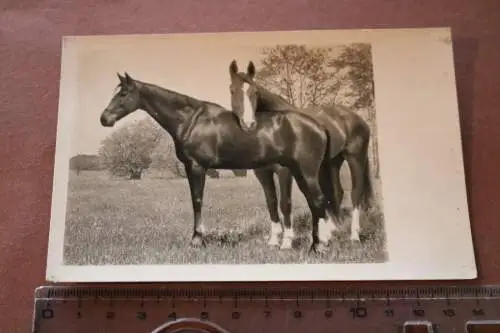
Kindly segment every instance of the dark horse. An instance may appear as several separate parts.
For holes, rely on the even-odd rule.
[[[256,72],[253,62],[249,62],[246,73],[238,71],[237,62],[233,60],[230,65],[232,107],[240,120],[243,130],[250,132],[253,128],[258,127],[261,115],[270,112],[274,113],[278,111],[288,112],[292,110],[312,117],[327,128],[331,140],[328,155],[333,175],[333,180],[330,184],[334,195],[328,197],[329,204],[327,212],[328,218],[323,226],[319,225],[321,242],[327,242],[337,227],[332,220],[340,220],[340,207],[344,194],[340,180],[340,168],[346,160],[351,171],[352,185],[351,197],[353,205],[350,240],[359,242],[360,220],[360,207],[365,208],[369,206],[373,195],[368,157],[368,149],[370,137],[370,129],[367,123],[357,114],[344,107],[337,106],[318,108],[299,109],[277,94],[273,93],[256,83],[254,79]],[[271,221],[271,234],[267,243],[274,246],[279,245],[279,236],[283,234],[281,248],[290,248],[294,235],[292,224],[291,205],[291,198],[292,178],[288,169],[281,165],[275,165],[253,170],[264,190]],[[280,208],[283,219],[282,222],[278,210],[278,204],[274,174],[277,174],[280,191]]]
[[[100,121],[103,126],[111,127],[119,120],[137,109],[144,110],[170,134],[174,142],[177,158],[184,164],[190,189],[194,216],[194,229],[192,240],[194,246],[204,246],[201,213],[207,169],[254,169],[276,164],[288,168],[307,200],[312,214],[312,243],[311,250],[316,251],[322,248],[318,235],[318,220],[326,218],[324,195],[318,179],[331,179],[331,170],[328,166],[329,137],[327,131],[309,116],[295,112],[267,112],[256,115],[257,123],[252,134],[241,129],[236,114],[214,103],[200,100],[148,83],[133,79],[126,72],[124,77],[118,74],[120,82],[118,91],[112,98],[100,117]]]

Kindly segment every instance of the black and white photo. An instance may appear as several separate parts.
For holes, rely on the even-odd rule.
[[[239,281],[292,280],[465,279],[476,277],[465,186],[450,29],[331,30],[144,35],[64,36],[62,46],[59,112],[47,275],[49,281]]]

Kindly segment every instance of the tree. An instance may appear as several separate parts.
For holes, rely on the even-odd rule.
[[[338,56],[330,60],[330,65],[338,69],[339,73],[341,73],[346,85],[351,89],[347,96],[352,97],[354,101],[352,107],[359,109],[374,106],[374,89],[373,66],[371,51],[371,44],[356,43],[345,46]]]
[[[261,67],[257,72],[257,80],[269,89],[282,96],[290,103],[300,108],[322,105],[328,101],[334,101],[342,83],[337,78],[337,68],[328,61],[330,57],[331,48],[315,48],[309,49],[302,45],[287,45],[281,46],[280,45],[270,48],[264,48],[262,51],[263,58],[261,62]]]
[[[166,131],[164,134],[160,139],[160,140],[155,148],[152,153],[152,163],[150,168],[163,171],[166,170],[174,176],[179,177],[185,178],[186,176],[184,165],[179,160],[176,155],[175,148],[174,144],[172,139]]]
[[[82,171],[87,170],[100,170],[101,168],[100,163],[99,156],[95,155],[83,154],[77,154],[70,159],[70,169],[76,171],[77,175]]]
[[[371,44],[357,43],[345,46],[339,55],[330,61],[330,65],[337,68],[345,81],[345,83],[349,89],[347,96],[352,99],[352,107],[356,109],[367,109],[368,121],[372,130],[372,152],[375,171],[375,176],[379,178],[378,146],[378,142],[376,132],[376,120],[374,94],[374,85],[373,66],[371,50]]]
[[[100,158],[103,164],[113,176],[128,177],[131,179],[140,179],[144,170],[148,169],[152,161],[152,153],[155,148],[164,134],[162,129],[158,125],[148,118],[134,122],[115,131],[109,136],[101,142],[99,153]]]

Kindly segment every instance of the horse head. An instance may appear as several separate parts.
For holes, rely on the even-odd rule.
[[[243,130],[248,131],[254,130],[257,124],[255,115],[257,107],[257,88],[254,81],[255,73],[255,67],[253,62],[249,62],[246,73],[238,71],[238,67],[236,62],[234,59],[229,65],[231,84],[230,82],[231,103],[231,107],[237,116]]]
[[[100,119],[102,126],[111,127],[119,120],[138,109],[140,105],[140,94],[136,82],[126,71],[124,76],[117,73],[119,79],[118,90],[111,99],[107,106],[102,113]]]

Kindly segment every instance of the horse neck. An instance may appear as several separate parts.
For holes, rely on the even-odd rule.
[[[260,91],[257,108],[256,112],[278,111],[289,110],[295,108],[292,104],[289,103],[278,95],[264,89]]]
[[[164,128],[167,130],[174,140],[181,140],[182,134],[189,125],[191,119],[203,104],[203,102],[185,95],[153,85],[144,83],[138,83],[138,88],[140,92],[141,96],[140,108],[144,110]]]

